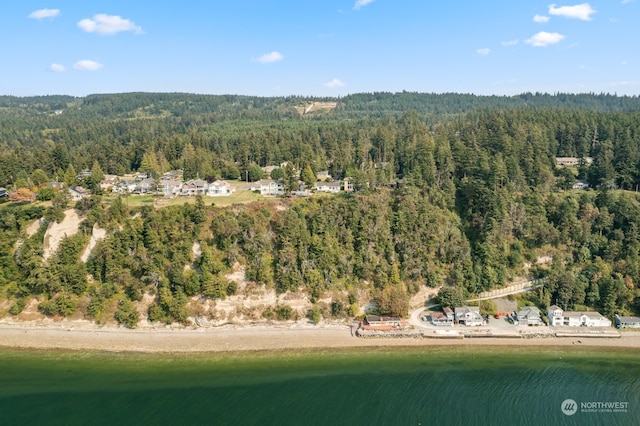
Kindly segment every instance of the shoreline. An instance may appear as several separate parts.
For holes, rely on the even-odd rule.
[[[397,347],[484,346],[494,347],[518,346],[523,347],[560,347],[617,348],[640,349],[640,332],[622,332],[620,337],[550,337],[524,338],[502,337],[478,337],[458,339],[416,338],[360,338],[351,335],[352,331],[348,324],[281,324],[223,326],[215,328],[154,328],[128,329],[115,327],[90,325],[73,321],[50,324],[40,324],[0,323],[0,349],[97,351],[108,352],[170,353],[221,353],[307,349],[323,349]]]

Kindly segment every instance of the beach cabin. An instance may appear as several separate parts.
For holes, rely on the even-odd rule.
[[[636,316],[620,316],[616,315],[614,319],[616,328],[640,328],[640,317]]]
[[[434,326],[453,326],[454,324],[454,319],[449,317],[443,312],[433,312],[428,316],[430,316],[431,322]]]
[[[519,325],[530,326],[537,326],[542,324],[542,322],[539,309],[534,306],[527,306],[520,309],[517,313],[517,320]]]
[[[399,317],[388,316],[366,315],[364,321],[365,325],[373,327],[380,326],[387,326],[400,327],[401,323],[401,318]]]
[[[456,321],[459,324],[471,327],[474,326],[480,326],[484,324],[484,320],[481,315],[479,311],[479,307],[475,306],[470,307],[468,306],[464,306],[460,307],[456,307],[454,311]]]

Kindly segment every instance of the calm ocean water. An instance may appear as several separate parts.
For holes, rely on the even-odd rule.
[[[584,349],[427,347],[421,348],[387,348],[257,353],[174,355],[0,350],[0,425],[100,425],[154,424],[221,425],[500,425],[574,424],[579,425],[640,425],[640,352],[628,350],[588,350]]]

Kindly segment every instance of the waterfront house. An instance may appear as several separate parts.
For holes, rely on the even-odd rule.
[[[387,326],[400,327],[401,323],[401,317],[388,316],[366,315],[364,321],[365,325],[373,327],[380,326]]]
[[[454,321],[455,319],[455,315],[454,310],[449,307],[444,307],[442,310],[449,320]]]
[[[616,328],[640,328],[640,317],[636,316],[620,316],[616,315],[614,319]]]
[[[431,314],[430,312],[431,323],[435,326],[453,326],[454,322],[454,321],[453,317],[449,317],[446,313],[442,312],[432,312]]]
[[[556,305],[551,305],[548,309],[547,313],[550,327],[551,326],[557,326],[562,325],[564,319],[563,315],[563,311],[560,307]]]
[[[610,327],[612,324],[610,320],[599,313],[595,311],[589,311],[585,312],[581,311],[564,311],[559,307],[555,305],[551,305],[548,310],[549,326],[568,326],[573,327],[577,326],[598,327]]]
[[[537,326],[542,324],[542,322],[539,309],[534,306],[525,306],[517,312],[517,320],[519,325],[524,325]]]
[[[463,306],[461,307],[455,307],[454,313],[455,315],[455,319],[458,324],[469,326],[480,326],[484,324],[484,321],[479,311],[479,307],[475,306]]]

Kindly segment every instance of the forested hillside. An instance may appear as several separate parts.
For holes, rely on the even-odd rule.
[[[356,294],[369,294],[381,313],[406,313],[408,297],[424,286],[453,285],[470,294],[505,285],[511,278],[528,273],[547,278],[545,287],[534,299],[541,307],[553,301],[566,308],[596,308],[607,314],[640,312],[640,205],[635,192],[640,184],[640,98],[608,95],[525,94],[514,97],[485,97],[451,94],[381,93],[352,95],[340,99],[280,98],[131,93],[80,98],[53,96],[30,98],[0,97],[0,187],[38,189],[53,179],[73,184],[78,170],[91,169],[118,175],[139,170],[157,176],[172,169],[182,168],[185,178],[204,177],[234,179],[248,175],[249,168],[289,162],[299,169],[328,170],[333,177],[353,179],[356,193],[216,208],[202,202],[162,208],[131,207],[121,198],[96,193],[76,206],[84,217],[79,234],[65,239],[54,256],[46,260],[42,256],[48,222],[60,220],[70,201],[51,193],[46,203],[0,205],[0,295],[10,301],[10,314],[19,314],[29,299],[36,296],[42,313],[67,316],[79,311],[98,320],[115,308],[117,321],[133,325],[139,316],[135,308],[146,295],[154,299],[147,312],[149,320],[187,322],[196,300],[221,300],[238,289],[225,275],[237,264],[245,266],[247,281],[283,292],[303,291],[314,305],[327,294],[343,294],[324,315],[357,314]],[[86,263],[79,260],[95,224],[108,233],[96,246]],[[302,115],[299,108],[317,100],[337,102],[336,108]],[[593,158],[574,167],[557,168],[556,157]],[[524,268],[543,253],[555,258],[549,268]],[[576,179],[587,180],[595,191],[571,190]],[[25,227],[43,216],[40,230],[28,236]],[[194,255],[194,242],[202,249]]]

